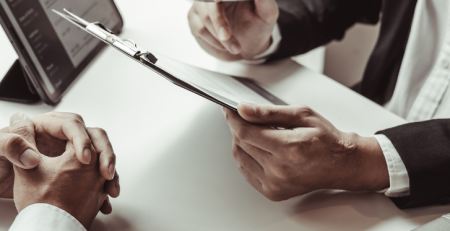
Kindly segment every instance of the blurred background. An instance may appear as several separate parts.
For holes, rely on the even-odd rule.
[[[357,24],[347,32],[343,40],[332,42],[326,46],[318,48],[306,54],[295,57],[293,57],[294,60],[309,68],[322,73],[342,84],[346,86],[352,86],[360,81],[362,77],[366,63],[374,46],[378,36],[379,26]],[[14,50],[11,46],[0,51],[0,63],[12,64],[17,57]],[[8,65],[0,65],[0,81],[8,70]],[[143,0],[133,0],[133,7],[139,4],[143,6],[151,4]],[[7,41],[7,37],[2,29],[0,32],[0,41]],[[186,11],[184,15],[178,16],[179,20],[186,20],[186,30],[188,30]],[[126,0],[116,0],[120,10],[121,5],[126,6]],[[180,4],[190,4],[191,0],[171,0],[174,1],[179,1]],[[125,22],[125,30],[129,27],[126,16],[124,14]]]

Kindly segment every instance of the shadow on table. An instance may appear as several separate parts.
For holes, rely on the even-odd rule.
[[[135,230],[130,222],[129,222],[124,218],[119,215],[113,214],[112,215],[108,215],[106,219],[102,220],[98,219],[99,218],[95,219],[91,227],[90,231],[133,231]]]
[[[182,130],[175,128],[167,128],[179,132],[171,138],[170,144],[157,155],[161,157],[157,160],[138,162],[142,166],[146,166],[142,172],[133,173],[139,179],[135,179],[141,190],[124,191],[122,197],[134,198],[121,210],[116,210],[118,215],[111,215],[104,219],[95,221],[92,230],[98,231],[163,230],[193,230],[200,231],[231,230],[235,231],[254,230],[342,230],[364,230],[395,219],[408,219],[418,226],[450,210],[449,206],[404,210],[400,210],[383,195],[374,193],[353,193],[341,191],[322,190],[282,202],[272,202],[268,200],[251,187],[239,173],[236,162],[231,155],[231,135],[219,107],[209,102],[205,107],[201,108],[193,121]],[[151,144],[136,144],[144,147],[139,149],[150,155],[155,154]],[[149,184],[141,184],[142,179]],[[132,220],[139,223],[130,224]],[[135,211],[131,208],[141,208]]]
[[[393,203],[382,194],[367,192],[356,193],[337,190],[321,190],[293,199],[298,201],[295,205],[286,210],[286,213],[294,219],[303,222],[306,220],[321,222],[321,226],[333,227],[337,222],[343,230],[360,230],[367,229],[379,222],[368,223],[370,222],[360,223],[349,220],[346,223],[345,220],[349,218],[349,214],[329,213],[317,219],[317,216],[309,216],[316,211],[322,211],[334,208],[349,206],[354,212],[368,218],[377,218],[373,220],[387,221],[394,218],[407,219],[415,223],[419,226],[440,216],[441,214],[450,212],[450,206],[433,206],[420,208],[401,210],[396,207]]]

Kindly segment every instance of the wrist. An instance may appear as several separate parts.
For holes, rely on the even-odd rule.
[[[382,150],[375,137],[364,137],[354,134],[355,143],[356,145],[355,156],[357,160],[355,180],[355,191],[377,191],[382,190],[389,187],[390,182],[389,179],[389,173],[384,155]]]

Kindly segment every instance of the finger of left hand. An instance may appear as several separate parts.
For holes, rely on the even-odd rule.
[[[81,116],[71,113],[53,112],[37,116],[32,118],[33,122],[35,123],[36,129],[41,129],[50,135],[58,139],[71,141],[74,144],[75,148],[76,155],[79,161],[85,164],[89,164],[91,162],[92,154],[91,150],[92,146],[90,138],[87,133],[86,128],[84,121]]]
[[[262,194],[264,194],[263,187],[262,183],[253,175],[246,169],[241,165],[238,166],[239,170],[244,177],[247,181],[250,184],[257,190]]]
[[[233,142],[235,146],[239,146],[242,150],[253,158],[260,165],[264,168],[268,161],[269,162],[272,158],[272,154],[259,148],[240,140],[234,134],[233,137]]]
[[[15,113],[10,119],[9,133],[13,133],[21,136],[31,144],[35,146],[36,146],[35,137],[35,128],[33,123],[29,117],[21,113]]]
[[[111,205],[109,197],[107,196],[102,205],[100,208],[100,211],[104,214],[106,215],[111,213],[112,211],[112,205]]]
[[[0,133],[0,155],[6,157],[10,162],[19,167],[25,169],[30,169],[35,167],[39,164],[40,160],[40,156],[38,151],[36,147],[35,138],[35,132],[34,125],[28,116],[21,113],[17,113],[12,116],[10,121],[10,125],[8,133]]]
[[[105,179],[112,180],[114,177],[115,172],[116,156],[113,150],[112,145],[105,130],[98,128],[87,128],[88,134],[94,147],[99,154],[100,167],[100,171],[102,175]]]
[[[239,164],[247,170],[260,181],[263,181],[265,177],[264,170],[262,166],[253,158],[247,153],[238,145],[235,144],[232,151],[233,157],[237,160]]]
[[[117,198],[120,194],[120,183],[119,176],[116,171],[114,178],[105,182],[105,190],[108,195],[114,198]]]

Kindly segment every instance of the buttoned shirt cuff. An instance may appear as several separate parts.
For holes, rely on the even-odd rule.
[[[249,60],[245,60],[241,61],[242,63],[249,64],[253,64],[255,65],[264,63],[270,55],[274,54],[278,49],[280,45],[282,39],[280,30],[278,24],[276,24],[272,32],[272,42],[268,49],[264,52],[256,56]]]
[[[24,209],[19,213],[9,231],[62,231],[60,230],[69,231],[86,231],[83,225],[75,218],[71,215],[65,211],[59,208],[49,204],[34,204],[29,206]]]
[[[405,166],[399,154],[394,146],[390,140],[384,135],[379,134],[374,136],[377,140],[382,150],[387,164],[389,175],[390,187],[384,190],[379,192],[384,194],[389,197],[401,197],[408,196],[410,191],[409,184],[409,177]]]

